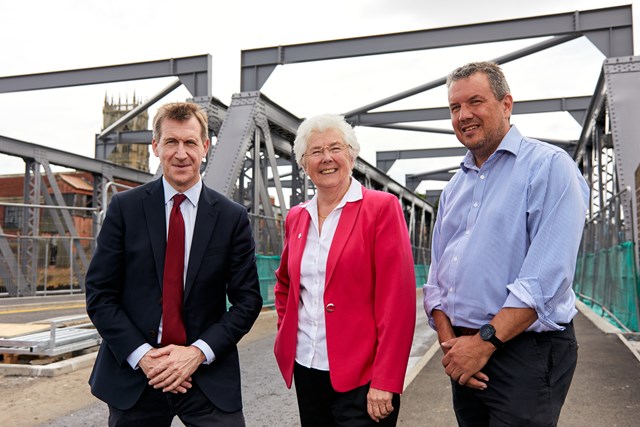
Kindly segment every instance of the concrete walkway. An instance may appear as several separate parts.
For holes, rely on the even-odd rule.
[[[605,321],[590,314],[589,309],[583,309],[574,320],[579,347],[578,364],[571,388],[561,414],[559,425],[575,427],[606,426],[640,426],[640,362],[637,357],[637,343],[625,340],[621,335],[614,333],[615,328],[601,323]],[[408,426],[457,426],[451,400],[451,385],[441,365],[441,353],[438,349],[406,389],[401,402],[399,425]]]
[[[579,346],[578,367],[560,419],[560,426],[590,427],[595,426],[640,426],[640,341],[633,341],[631,336],[626,338],[615,328],[583,305],[579,304],[580,314],[574,319]],[[274,313],[264,312],[249,335],[240,344],[243,373],[243,393],[248,427],[271,426],[298,426],[294,391],[285,388],[273,359],[272,347],[275,330]],[[418,310],[414,340],[399,418],[399,426],[456,426],[451,401],[451,388],[440,362],[442,354],[421,308],[421,292],[418,292],[417,304]],[[72,427],[102,426],[106,419],[106,405],[97,401],[81,410],[76,410],[63,417],[44,423],[48,427]],[[24,373],[7,372],[17,366],[5,365],[0,367],[0,375],[24,375]],[[66,369],[81,358],[59,362]],[[94,355],[86,355],[87,375]],[[38,366],[20,367],[22,369],[44,369]],[[60,375],[55,381],[63,381],[66,375]],[[52,372],[60,369],[48,366]],[[176,417],[174,425],[181,425]],[[27,375],[45,375],[34,372]]]

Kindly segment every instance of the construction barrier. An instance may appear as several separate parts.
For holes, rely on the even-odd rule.
[[[638,277],[634,254],[634,242],[628,241],[609,248],[602,249],[595,252],[586,252],[578,255],[574,285],[574,289],[579,298],[588,305],[597,313],[608,319],[617,326],[628,331],[638,332],[640,312],[638,306],[638,299],[640,284]]]
[[[263,305],[266,307],[275,305],[274,287],[276,281],[275,276],[275,271],[278,267],[280,262],[280,256],[257,255],[256,257],[258,273],[260,284],[261,294],[263,298]],[[415,265],[414,268],[416,279],[416,284],[417,288],[421,288],[426,281],[429,269],[429,265]]]

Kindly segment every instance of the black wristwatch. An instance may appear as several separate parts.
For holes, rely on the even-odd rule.
[[[479,333],[482,340],[487,341],[494,345],[496,348],[500,348],[505,344],[495,336],[496,331],[492,324],[485,324],[480,328]]]

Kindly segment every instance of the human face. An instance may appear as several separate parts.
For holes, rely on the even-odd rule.
[[[307,144],[307,149],[303,158],[302,164],[306,173],[319,191],[334,191],[339,193],[350,185],[350,178],[354,163],[348,148],[348,146],[344,143],[342,133],[331,128],[321,132],[316,131],[311,134]],[[312,156],[311,153],[320,151],[320,156]],[[344,148],[338,152],[337,147]]]
[[[472,152],[478,166],[482,165],[497,148],[510,127],[509,120],[512,109],[512,97],[508,94],[501,100],[497,100],[491,89],[487,75],[482,72],[477,72],[469,77],[452,82],[448,92],[450,112],[453,128],[458,140]]]
[[[162,121],[159,141],[153,139],[152,144],[153,152],[160,160],[164,177],[173,188],[179,192],[185,192],[200,180],[200,169],[201,163],[207,152],[210,144],[209,139],[202,141],[200,124],[194,116],[187,120],[181,121],[166,119]]]

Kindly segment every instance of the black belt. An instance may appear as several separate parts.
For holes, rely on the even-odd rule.
[[[453,326],[453,330],[456,337],[465,336],[471,336],[476,335],[479,331],[479,329],[470,328],[464,327]]]
[[[465,336],[471,336],[475,335],[479,333],[479,329],[465,327],[453,326],[453,330],[456,337]],[[566,328],[572,325],[572,320],[570,323],[564,324],[557,324],[560,326]],[[562,331],[547,331],[545,332],[532,332],[534,333],[538,333],[559,332],[564,332]]]

